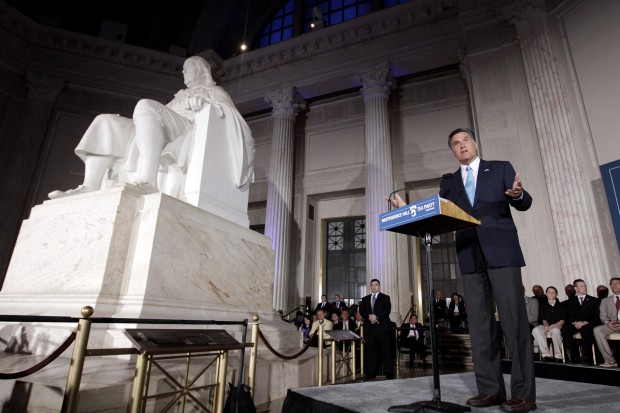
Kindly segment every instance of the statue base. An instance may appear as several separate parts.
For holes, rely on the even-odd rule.
[[[281,322],[272,307],[274,262],[270,241],[267,237],[174,198],[158,193],[143,195],[129,185],[121,185],[110,189],[48,201],[34,208],[29,219],[24,221],[0,295],[0,314],[80,316],[81,307],[89,305],[95,309],[93,317],[242,320],[258,313],[264,323]],[[99,334],[98,325],[93,325],[92,347],[117,347],[118,334]],[[37,337],[30,337],[30,352],[38,353]],[[0,334],[0,339],[6,339],[7,327]],[[46,344],[40,347],[46,351],[51,347]]]

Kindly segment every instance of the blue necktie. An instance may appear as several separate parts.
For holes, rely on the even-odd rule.
[[[475,193],[475,189],[474,176],[472,168],[469,166],[467,166],[466,169],[467,172],[465,184],[465,190],[471,205],[473,206],[474,202]]]

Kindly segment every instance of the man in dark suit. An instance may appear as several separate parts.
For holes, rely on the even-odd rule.
[[[347,307],[343,300],[342,302],[340,294],[335,294],[335,300],[331,305],[332,312],[338,313],[340,316],[340,314],[343,310],[347,309]]]
[[[426,351],[424,333],[421,329],[422,325],[418,322],[416,314],[412,314],[409,319],[409,323],[404,323],[402,324],[399,336],[399,342],[401,347],[408,347],[410,350],[410,359],[409,366],[412,368],[416,353],[422,361],[424,359]]]
[[[442,292],[437,290],[436,290],[434,294],[433,307],[435,312],[434,317],[435,315],[435,322],[437,323],[441,322],[445,320],[447,316],[447,307],[446,300],[442,298]]]
[[[393,379],[394,352],[393,346],[393,332],[389,316],[391,311],[391,304],[390,297],[380,292],[380,282],[377,278],[370,281],[371,293],[363,298],[360,305],[360,313],[364,321],[364,332],[366,363],[366,380],[375,378],[380,371],[381,366],[387,379]]]
[[[520,178],[508,161],[487,161],[479,159],[477,144],[473,132],[468,129],[457,129],[449,135],[449,146],[461,166],[454,174],[443,179],[440,185],[440,196],[453,202],[466,212],[481,221],[481,225],[457,231],[455,241],[465,294],[468,298],[468,314],[476,380],[479,394],[466,401],[468,406],[483,407],[501,404],[500,410],[508,412],[526,412],[536,409],[535,399],[536,395],[532,343],[523,294],[521,268],[525,264],[510,206],[519,211],[526,211],[532,205],[532,197],[523,189]],[[507,400],[500,359],[500,338],[494,315],[494,297],[501,324],[512,358],[511,381],[511,399]]]
[[[576,295],[570,298],[566,303],[567,309],[567,320],[562,329],[563,340],[568,345],[571,362],[576,363],[582,363],[577,342],[573,337],[574,334],[580,333],[583,345],[583,349],[584,357],[583,361],[587,364],[594,365],[592,346],[595,340],[593,331],[595,327],[601,324],[600,315],[600,302],[597,298],[587,294],[587,286],[583,279],[576,279],[573,283],[576,291]],[[601,357],[600,353],[596,353],[598,357]]]
[[[356,320],[351,319],[347,310],[342,310],[341,315],[340,321],[334,325],[334,330],[347,330],[354,331],[357,329],[357,325],[355,321]]]
[[[331,305],[327,300],[327,295],[322,295],[321,298],[321,302],[318,303],[315,309],[315,313],[319,310],[323,310],[328,318],[332,313],[331,309]]]

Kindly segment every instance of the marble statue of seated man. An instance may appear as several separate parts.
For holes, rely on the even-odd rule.
[[[185,60],[183,68],[184,82],[187,88],[179,91],[167,105],[148,99],[142,99],[137,104],[131,119],[111,114],[101,114],[94,119],[74,151],[85,163],[84,182],[76,188],[65,191],[55,190],[48,195],[52,199],[94,191],[101,189],[103,178],[108,176],[112,181],[137,185],[145,192],[158,192],[158,173],[165,170],[173,163],[183,170],[192,146],[193,133],[195,129],[194,121],[197,112],[210,105],[216,110],[218,116],[226,121],[227,138],[233,149],[233,158],[229,161],[234,167],[238,189],[246,190],[253,178],[254,141],[249,127],[237,109],[228,93],[213,80],[208,62],[200,57],[194,56]]]

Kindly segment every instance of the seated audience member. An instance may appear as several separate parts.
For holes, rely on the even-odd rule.
[[[304,342],[307,342],[311,329],[312,325],[312,321],[309,315],[304,315],[303,318],[303,323],[301,327],[300,326],[300,330],[302,333]]]
[[[330,318],[333,324],[335,325],[340,322],[340,316],[338,312],[333,312],[335,313],[332,313]]]
[[[352,319],[350,318],[348,310],[342,310],[340,319],[337,324],[334,324],[334,330],[348,330],[355,331],[357,327],[356,322]]]
[[[538,318],[540,319],[542,324],[534,328],[532,333],[539,347],[543,361],[548,362],[554,361],[557,362],[562,362],[562,336],[561,329],[565,322],[567,316],[566,312],[566,308],[557,297],[558,293],[556,287],[550,286],[546,290],[547,300],[540,305]],[[549,349],[547,338],[547,333],[550,333],[553,345],[554,353],[553,356]]]
[[[320,301],[317,305],[315,309],[315,313],[320,309],[324,311],[325,311],[327,317],[331,314],[331,305],[327,300],[327,296],[322,294],[321,298],[321,303]]]
[[[448,307],[447,314],[447,318],[449,322],[451,330],[456,330],[461,329],[462,324],[466,317],[466,313],[464,303],[461,296],[458,293],[454,292],[451,297],[451,301]]]
[[[599,285],[598,287],[597,285],[597,298],[600,300],[602,300],[608,297],[609,295],[609,288],[603,285]]]
[[[355,321],[349,317],[349,313],[348,310],[342,310],[340,319],[338,323],[334,324],[334,330],[346,330],[355,332],[357,326]],[[338,348],[342,350],[342,343],[339,343]]]
[[[409,319],[409,323],[403,323],[401,327],[399,338],[399,343],[401,347],[408,347],[410,352],[410,359],[409,366],[412,368],[416,353],[422,361],[424,359],[426,351],[425,344],[424,332],[419,329],[423,326],[418,322],[416,314],[412,314]]]
[[[528,297],[525,293],[526,291],[524,286],[523,290],[526,307],[530,332],[538,325],[539,315],[539,300],[535,297]]]
[[[340,316],[340,312],[346,309],[347,309],[347,307],[343,300],[342,302],[340,294],[335,294],[335,300],[331,305],[331,311],[333,312],[337,312]]]
[[[547,298],[543,289],[542,286],[538,285],[534,285],[532,288],[533,296],[533,298],[536,298],[540,304],[541,304],[548,299]]]
[[[354,314],[354,319],[356,323],[356,333],[360,333],[361,326],[363,325],[363,318],[360,311],[359,306],[357,306],[357,307]]]
[[[610,279],[610,287],[612,291],[612,295],[602,300],[600,306],[600,318],[603,325],[595,327],[594,334],[598,348],[602,354],[604,361],[600,366],[606,368],[617,367],[618,365],[613,355],[609,344],[607,338],[610,334],[620,332],[620,321],[619,317],[620,311],[620,278],[614,277]]]
[[[333,324],[331,320],[326,319],[326,311],[319,309],[316,313],[317,320],[313,322],[308,338],[308,342],[309,342],[311,346],[317,346],[318,342],[319,328],[323,329],[323,331],[332,330],[333,328]]]
[[[575,296],[570,298],[567,302],[567,319],[562,331],[563,338],[569,349],[571,362],[576,363],[584,362],[591,365],[594,365],[594,356],[592,350],[594,339],[593,331],[596,326],[601,324],[599,309],[599,302],[598,298],[588,295],[586,283],[581,279],[576,279],[573,283],[576,292]],[[581,360],[577,341],[572,336],[577,333],[580,333],[583,344],[584,359]]]
[[[565,293],[567,297],[567,301],[564,301],[565,304],[567,304],[569,299],[574,296],[576,295],[575,287],[571,284],[567,284],[565,288]]]
[[[289,322],[293,324],[294,324],[297,329],[299,330],[303,323],[304,315],[303,317],[303,312],[298,310],[296,313],[296,317]]]

